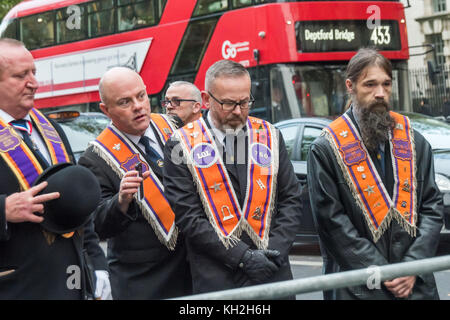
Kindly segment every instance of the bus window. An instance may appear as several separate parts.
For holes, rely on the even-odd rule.
[[[233,0],[233,6],[234,8],[238,8],[252,5],[252,0]]]
[[[48,46],[54,44],[54,16],[53,12],[49,12],[25,17],[20,20],[21,34],[21,40],[29,50],[35,49]]]
[[[17,19],[12,19],[5,23],[5,30],[0,30],[0,37],[3,38],[8,38],[17,39]]]
[[[176,57],[170,74],[173,75],[195,71],[197,71],[210,37],[213,31],[217,21],[217,19],[210,19],[208,20],[199,20],[191,23],[188,27],[182,43]]]
[[[57,43],[62,43],[75,41],[84,39],[86,36],[86,30],[85,17],[84,13],[85,7],[83,6],[78,6],[79,11],[79,15],[74,15],[74,12],[69,9],[68,7],[61,9],[56,12],[56,39]]]
[[[272,114],[274,122],[302,116],[307,117],[319,116],[322,117],[335,117],[343,113],[347,99],[345,84],[345,66],[309,66],[279,65],[271,70],[271,80]]]
[[[88,17],[89,33],[89,37],[95,37],[101,35],[112,33],[114,32],[114,0],[103,0],[94,2],[88,4],[88,11],[89,19]]]
[[[137,23],[137,18],[134,6],[130,4],[125,6],[118,9],[118,30],[120,31],[129,30],[135,28],[135,27]]]
[[[121,0],[117,3],[119,4],[118,13],[118,30],[123,31],[137,28],[154,24],[156,23],[154,3],[153,1],[139,1]]]
[[[193,16],[197,16],[214,13],[228,9],[228,0],[199,0],[194,11]]]
[[[162,13],[164,9],[165,5],[167,1],[168,0],[156,0],[156,1],[158,5],[158,17],[159,19],[162,15]]]

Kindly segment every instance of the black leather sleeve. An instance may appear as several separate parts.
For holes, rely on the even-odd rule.
[[[415,131],[416,159],[417,174],[416,178],[417,182],[417,211],[418,215],[416,237],[409,247],[404,256],[403,261],[408,261],[433,257],[436,253],[439,242],[440,232],[442,228],[444,211],[442,195],[435,182],[434,164],[432,150],[430,145],[421,134]]]

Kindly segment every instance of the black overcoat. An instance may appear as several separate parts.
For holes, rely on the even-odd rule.
[[[418,218],[417,225],[417,235],[414,239],[393,218],[389,227],[378,241],[374,242],[362,212],[358,206],[347,184],[328,140],[323,136],[318,137],[311,146],[308,158],[308,182],[311,204],[318,231],[324,263],[323,270],[326,274],[394,263],[404,262],[433,257],[436,253],[443,221],[443,206],[441,193],[436,185],[435,180],[432,150],[429,144],[422,135],[414,130],[414,139],[416,155],[417,203]],[[395,299],[382,283],[380,289],[371,289],[366,285],[351,287],[324,292],[325,299]],[[417,278],[411,299],[435,299],[439,298],[433,274],[420,274]],[[392,198],[394,180],[390,152],[386,152],[385,162],[386,174],[381,176],[388,192]],[[371,155],[378,172],[382,172],[379,161]],[[355,123],[351,108],[347,113]],[[389,150],[387,144],[385,150]]]

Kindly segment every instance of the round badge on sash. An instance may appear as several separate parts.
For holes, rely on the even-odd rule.
[[[253,143],[250,148],[251,156],[253,161],[257,164],[262,167],[268,167],[271,165],[272,161],[272,153],[270,149],[265,145],[260,143]]]
[[[211,144],[207,143],[200,143],[193,148],[191,152],[191,157],[195,166],[202,168],[207,168],[216,163],[218,158],[218,155],[214,148]]]

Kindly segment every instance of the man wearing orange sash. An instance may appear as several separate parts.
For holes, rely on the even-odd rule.
[[[33,186],[45,169],[51,165],[73,162],[73,155],[64,132],[57,124],[49,120],[34,108],[34,98],[38,85],[35,75],[36,70],[32,55],[21,42],[9,39],[0,39],[0,230],[0,300],[7,299],[85,299],[88,295],[86,274],[79,272],[86,269],[86,257],[82,251],[84,246],[96,271],[97,279],[97,298],[106,298],[109,284],[106,261],[92,225],[67,234],[59,234],[46,230],[40,222],[45,222],[48,217],[44,211],[44,203],[60,198],[60,192],[37,194],[48,186],[46,181]]]
[[[165,147],[164,185],[167,196],[175,213],[177,223],[185,237],[195,293],[228,289],[263,283],[292,279],[288,255],[298,228],[301,214],[300,187],[288,157],[282,136],[271,124],[263,120],[248,116],[250,108],[254,101],[250,91],[251,81],[249,73],[241,64],[226,59],[215,63],[206,72],[205,89],[202,93],[203,102],[209,109],[203,117],[176,131]]]
[[[312,211],[316,219],[324,263],[324,273],[332,273],[433,257],[436,253],[443,216],[442,197],[435,183],[432,151],[428,142],[416,131],[412,129],[408,118],[391,110],[390,100],[392,91],[392,65],[384,56],[372,49],[360,49],[348,64],[346,85],[352,104],[348,111],[325,128],[321,136],[312,144],[308,159],[308,181]],[[325,299],[439,299],[433,274],[421,274],[416,276],[407,276],[380,282],[368,276],[368,284],[323,292]]]
[[[193,84],[186,81],[175,81],[169,85],[166,91],[165,99],[161,101],[162,107],[166,108],[166,114],[171,115],[178,116],[184,124],[194,121],[202,116],[201,110],[202,104],[201,91]]]
[[[151,114],[149,101],[143,80],[135,71],[122,67],[115,67],[106,72],[100,80],[99,89],[101,100],[100,108],[113,122],[91,144],[80,159],[79,163],[89,168],[99,179],[102,190],[102,201],[94,214],[96,230],[101,238],[108,239],[108,252],[107,256],[110,270],[113,299],[161,299],[191,294],[191,278],[184,244],[175,224],[175,216],[165,196],[162,184],[163,146],[175,129],[176,125],[170,117],[158,114]],[[138,173],[138,166],[142,167],[142,178]]]

